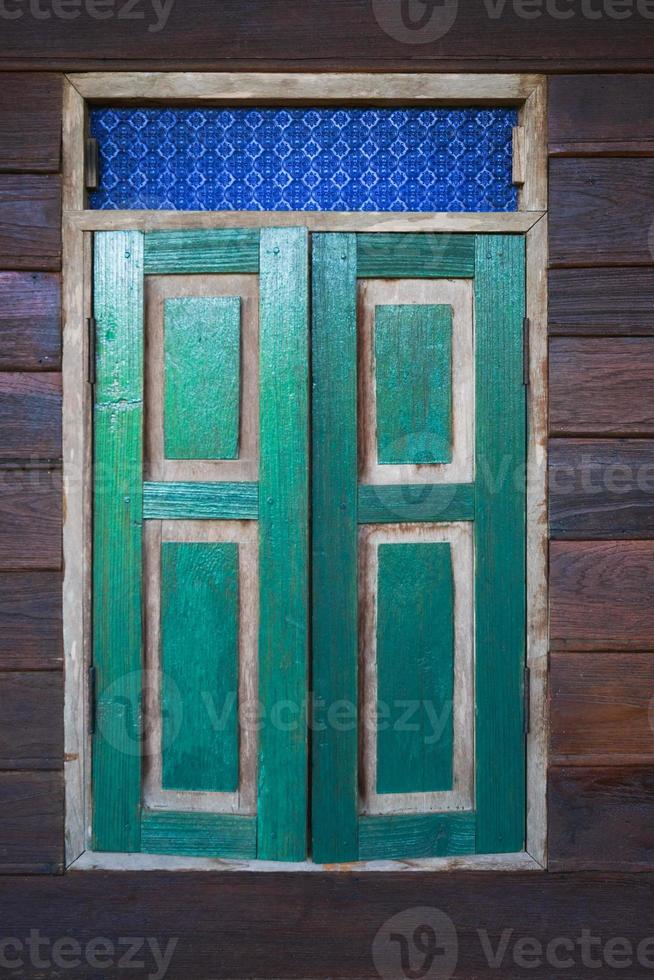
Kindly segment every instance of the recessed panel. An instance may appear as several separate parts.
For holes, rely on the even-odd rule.
[[[445,305],[406,304],[402,305],[380,305],[375,308],[375,376],[377,420],[377,457],[379,463],[404,464],[449,463],[452,457],[452,309]]]
[[[378,554],[377,621],[376,637],[378,721],[377,744],[377,793],[405,793],[450,790],[453,777],[453,724],[452,715],[454,680],[454,592],[450,543],[415,543],[379,544]]]
[[[239,775],[238,742],[238,623],[239,614],[238,543],[163,542],[161,550],[161,597],[162,733],[163,789],[233,792],[238,788]]]
[[[167,299],[164,304],[164,453],[168,459],[237,459],[239,454],[240,390],[240,297],[183,297]]]

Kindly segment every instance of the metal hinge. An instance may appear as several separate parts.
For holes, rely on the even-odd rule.
[[[88,668],[88,730],[90,735],[95,734],[96,722],[96,667],[91,664]]]
[[[99,184],[99,150],[97,138],[88,137],[85,143],[84,171],[85,179],[85,187],[90,190],[94,190],[98,188]]]
[[[89,384],[94,385],[96,381],[96,319],[90,316],[87,320],[87,380]]]
[[[523,317],[523,385],[528,386],[530,382],[530,346],[529,342],[530,330],[530,321],[528,317]]]
[[[529,735],[530,729],[530,685],[531,673],[529,667],[524,667],[524,706],[523,710],[524,726],[524,733]]]

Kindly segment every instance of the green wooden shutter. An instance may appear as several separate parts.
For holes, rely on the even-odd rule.
[[[308,440],[308,253],[306,229],[286,229],[191,232],[109,232],[95,235],[95,315],[97,323],[97,381],[94,400],[94,459],[93,658],[97,681],[97,723],[93,741],[93,844],[99,850],[205,855],[215,857],[302,860],[306,857],[307,766]],[[146,808],[142,794],[143,708],[143,526],[149,520],[257,520],[259,535],[259,697],[261,704],[257,815]],[[144,406],[144,280],[145,275],[259,274],[259,351],[260,453],[258,482],[143,482]],[[198,711],[202,694],[236,695],[239,576],[236,544],[167,542],[161,547],[161,635],[163,728],[163,788],[178,791],[233,792],[238,779],[238,722],[236,706],[227,713],[220,736],[204,729]],[[238,455],[239,349],[239,301],[201,298],[167,300],[165,311],[165,455],[175,459],[230,459]],[[290,708],[294,725],[277,725],[275,712],[283,702]],[[180,702],[187,722],[180,732],[174,731],[175,702]]]
[[[313,678],[316,726],[313,735],[313,860],[327,862],[519,851],[524,847],[525,805],[525,766],[522,683],[525,652],[525,396],[522,379],[522,324],[524,313],[524,241],[520,236],[319,234],[313,242]],[[358,716],[359,588],[357,569],[360,529],[398,524],[405,528],[460,523],[473,524],[475,629],[475,789],[472,809],[362,815],[359,804],[358,746],[363,720]],[[475,314],[475,478],[469,483],[367,485],[359,481],[357,466],[357,281],[364,279],[473,279]],[[423,691],[444,706],[451,695],[453,593],[450,549],[446,544],[395,544],[378,547],[377,696],[418,700]],[[379,462],[448,462],[449,455],[451,378],[443,368],[451,350],[449,310],[422,306],[377,308],[375,373]],[[436,750],[419,727],[408,736],[386,731],[377,733],[377,793],[447,790],[452,783],[452,727],[447,723]],[[436,433],[425,458],[410,455],[420,449],[404,437],[420,426]],[[355,719],[350,727],[329,723],[329,710],[347,704]]]

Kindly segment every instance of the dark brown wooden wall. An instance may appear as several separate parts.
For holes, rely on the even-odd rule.
[[[61,466],[60,191],[61,75],[3,72],[0,85],[0,706],[0,866],[8,872],[50,872],[62,870],[63,824],[63,691],[61,617]]]
[[[256,1],[256,16],[231,1],[210,5],[193,0],[168,33],[136,36],[128,25],[109,22],[101,43],[69,27],[3,23],[0,85],[0,514],[0,870],[13,876],[61,872],[63,859],[61,574],[60,171],[61,79],[54,68],[317,68],[412,70],[529,70],[549,72],[550,220],[550,590],[551,624],[549,821],[550,873],[544,876],[475,874],[414,876],[76,874],[0,879],[0,906],[17,936],[38,925],[53,935],[112,935],[182,936],[174,977],[373,977],[372,939],[385,918],[404,908],[432,904],[447,911],[459,928],[460,977],[497,976],[480,957],[476,930],[487,928],[497,944],[503,928],[546,939],[594,928],[604,936],[649,936],[654,875],[633,873],[654,870],[654,447],[654,74],[650,76],[654,22],[566,25],[502,19],[503,35],[470,7],[448,37],[427,48],[400,45],[373,29],[367,3],[305,1],[301,11],[289,0],[283,31],[270,4]],[[525,972],[505,964],[501,976],[551,977],[549,966]],[[629,978],[652,974],[632,968]]]
[[[549,85],[550,218],[549,320],[550,326],[550,564],[551,634],[550,679],[551,763],[549,783],[550,868],[557,869],[645,869],[654,867],[654,704],[654,363],[654,75],[557,76]]]

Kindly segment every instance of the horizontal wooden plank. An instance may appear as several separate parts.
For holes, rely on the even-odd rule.
[[[61,471],[57,469],[39,468],[20,469],[3,466],[0,470],[0,570],[16,569],[51,570],[61,569],[61,530],[62,526]]]
[[[609,266],[654,264],[651,246],[651,226],[654,203],[654,159],[577,159],[554,159],[550,160],[549,199],[550,206],[549,239],[550,265],[555,266]]]
[[[654,333],[654,269],[633,267],[629,268],[557,269],[549,272],[548,318],[550,334],[650,335]]]
[[[654,652],[593,652],[552,653],[550,660],[550,763],[557,765],[618,766],[654,763],[654,730],[652,708],[654,693]]]
[[[63,871],[63,827],[64,819],[63,778],[61,773],[53,772],[0,772],[0,874],[50,874]]]
[[[56,172],[60,166],[61,120],[63,75],[54,73],[4,73],[0,87],[0,171],[11,172]]]
[[[26,8],[18,18],[6,21],[3,58],[8,67],[42,68],[99,66],[102,70],[160,66],[168,69],[225,66],[248,71],[281,65],[296,70],[374,68],[381,70],[473,71],[532,70],[546,71],[609,70],[650,70],[652,22],[639,14],[634,4],[618,18],[591,7],[592,21],[580,6],[550,10],[545,4],[531,6],[466,3],[464,9],[448,8],[434,16],[402,20],[400,11],[391,7],[361,4],[360,0],[338,0],[336,12],[317,0],[289,0],[282,14],[277,4],[252,0],[246,26],[233,0],[225,3],[217,26],[208,0],[187,0],[183,8],[135,8],[127,14],[103,20],[101,33],[97,31],[98,21],[82,8],[66,8],[67,18],[35,19]]]
[[[61,606],[62,590],[61,575],[57,572],[1,572],[0,577],[0,670],[41,670],[61,668],[63,662],[62,643],[62,613]]]
[[[158,231],[146,233],[144,237],[144,269],[146,274],[253,273],[257,273],[259,269],[259,229],[222,229],[218,230],[184,231]]]
[[[60,366],[61,354],[61,299],[60,276],[50,273],[38,273],[0,272],[0,370],[55,370]]]
[[[616,435],[645,436],[654,434],[654,338],[552,338],[550,345],[549,371],[550,433],[554,435]]]
[[[608,541],[597,542],[553,541],[550,546],[550,649],[587,650],[654,650],[654,541]]]
[[[362,277],[382,277],[386,278],[401,277],[425,278],[444,277],[474,277],[475,257],[475,239],[473,235],[387,234],[382,233],[372,234],[362,233],[357,236],[357,276]]]
[[[554,871],[565,870],[645,871],[654,869],[654,836],[651,831],[654,818],[654,771],[649,767],[609,768],[554,767],[549,771],[548,788],[549,816],[549,868]]]
[[[408,815],[394,815],[362,817],[359,824],[359,849],[361,860],[385,860],[444,856],[469,855],[475,851],[476,819],[473,812],[456,813],[428,813]]]
[[[191,483],[187,482],[167,483],[146,482],[143,486],[143,519],[257,519],[259,512],[259,488],[257,483]]]
[[[143,851],[152,853],[230,858],[255,858],[257,847],[257,818],[243,815],[189,812],[163,812],[147,811],[143,814],[141,841]]]
[[[16,372],[12,373],[0,373],[0,459],[61,459],[61,375],[56,373],[37,373]]]
[[[9,175],[0,175],[0,268],[11,270],[29,269],[34,270],[59,270],[61,263],[61,180],[59,176]]]
[[[0,770],[57,770],[63,768],[63,678],[60,670],[51,672],[0,673],[0,701],[2,708],[0,715]]]
[[[651,109],[654,102],[654,74],[582,74],[578,75],[564,75],[550,79],[548,89],[548,134],[550,154],[559,155],[587,153],[597,155],[617,154],[622,155],[654,154],[654,120]]]
[[[474,520],[475,508],[475,497],[474,484],[423,484],[421,485],[360,485],[358,493],[358,522],[362,524],[373,523],[467,521]]]
[[[170,980],[225,980],[238,977],[361,980],[379,980],[380,970],[389,978],[407,976],[401,965],[401,942],[389,940],[392,931],[410,938],[418,927],[434,921],[423,917],[426,905],[450,917],[459,943],[456,952],[449,943],[433,962],[443,978],[448,953],[455,953],[456,977],[480,980],[526,976],[549,980],[555,975],[618,977],[639,980],[651,976],[651,967],[637,961],[636,948],[650,934],[653,875],[508,873],[487,871],[476,873],[314,873],[310,874],[173,872],[82,872],[48,879],[7,881],[1,891],[10,911],[11,935],[26,940],[34,928],[44,937],[73,937],[83,947],[99,935],[115,945],[113,963],[126,954],[132,936],[151,937],[160,955],[158,968],[152,947],[144,942],[137,955],[145,962],[141,975],[159,976],[163,960]],[[624,937],[632,944],[631,965],[625,970],[623,957],[607,962],[612,937]],[[80,966],[68,971],[78,980],[95,980],[99,972],[82,954]],[[43,969],[32,965],[26,952],[21,973],[28,980],[43,978]],[[603,963],[596,971],[584,965],[582,955]],[[543,946],[541,955],[532,943],[515,944],[530,936]],[[591,947],[582,945],[582,935],[600,937]],[[558,963],[572,960],[572,968],[554,969],[552,955]],[[40,955],[52,956],[52,947],[39,947]],[[447,920],[436,917],[439,937]],[[419,965],[426,961],[416,954],[411,961]],[[7,958],[15,955],[12,946],[6,946]],[[641,947],[651,959],[651,945]]]
[[[552,439],[548,445],[549,478],[548,482],[550,533],[553,538],[600,539],[649,538],[654,537],[654,440],[638,439]]]

